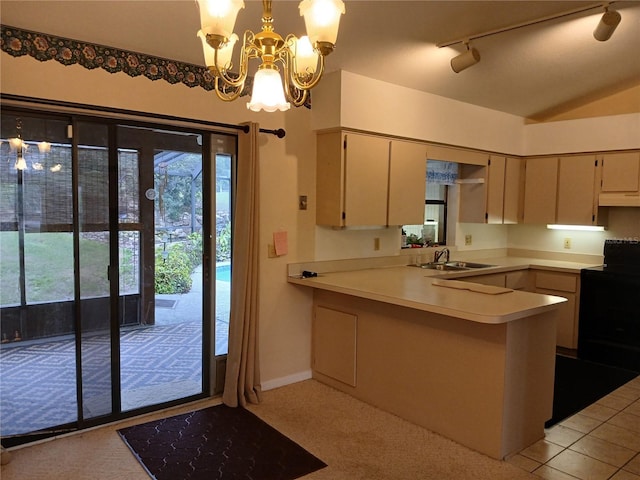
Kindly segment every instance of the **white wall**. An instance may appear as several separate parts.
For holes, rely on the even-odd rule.
[[[260,135],[261,245],[260,272],[260,352],[263,382],[275,384],[310,369],[310,324],[311,296],[309,292],[293,287],[286,282],[286,264],[313,258],[315,216],[313,208],[303,212],[297,209],[299,194],[315,195],[315,137],[310,128],[310,111],[304,108],[295,109],[285,113],[257,114],[247,110],[243,99],[230,103],[221,102],[214,93],[180,84],[172,85],[163,81],[151,81],[143,77],[130,77],[124,73],[110,74],[101,69],[89,70],[77,65],[64,66],[54,61],[41,62],[27,56],[14,58],[3,53],[0,82],[3,93],[133,110],[234,124],[249,121],[259,122],[265,129],[286,128],[287,134],[284,140],[265,134]],[[273,259],[267,258],[267,245],[272,242],[272,232],[287,229],[290,247],[288,255]]]
[[[523,150],[522,129],[525,121],[520,117],[422,92],[365,77],[345,71],[329,73],[313,92],[314,104],[312,126],[315,130],[342,127],[484,150],[520,154]],[[335,108],[338,101],[341,108]]]
[[[579,119],[527,125],[524,129],[525,155],[534,155],[601,151],[640,148],[640,112],[631,114],[613,115],[602,117]]]

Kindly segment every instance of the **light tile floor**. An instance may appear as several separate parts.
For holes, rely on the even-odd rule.
[[[526,470],[544,479],[551,480],[640,480],[640,378],[639,376],[583,410],[545,431],[545,438],[507,459],[508,462]]]

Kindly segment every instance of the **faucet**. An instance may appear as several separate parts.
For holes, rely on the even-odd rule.
[[[439,262],[442,256],[446,257],[445,258],[444,262],[449,262],[450,256],[450,252],[448,248],[444,248],[444,249],[434,252],[434,262]]]

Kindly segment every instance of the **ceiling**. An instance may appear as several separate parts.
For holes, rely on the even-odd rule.
[[[614,1],[611,8],[621,12],[622,20],[609,42],[598,42],[591,35],[603,11],[599,3],[579,0],[561,1],[522,0],[518,1],[388,1],[346,0],[346,13],[342,19],[335,51],[326,58],[326,71],[342,70],[500,111],[534,119],[583,104],[640,85],[640,0]],[[200,23],[195,0],[117,1],[1,0],[0,13],[3,24],[197,64],[203,64],[200,40],[195,37]],[[434,45],[577,9],[586,6],[597,7],[588,11],[474,40],[472,44],[481,54],[481,62],[457,74],[449,66],[450,59],[465,48],[461,43],[440,49]],[[304,33],[304,24],[294,0],[274,0],[273,5],[274,27],[282,35]],[[240,12],[235,31],[240,34],[247,28],[259,32],[262,7],[259,1],[245,0],[246,8]]]

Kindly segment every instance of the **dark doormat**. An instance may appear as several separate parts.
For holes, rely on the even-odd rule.
[[[255,480],[292,480],[326,467],[326,464],[247,410],[219,405],[213,407],[117,430],[119,434],[152,478],[158,480],[225,480],[232,479]]]
[[[562,355],[556,355],[553,409],[553,417],[544,424],[547,428],[578,412],[638,376],[638,372],[623,369],[583,360],[573,358]]]

